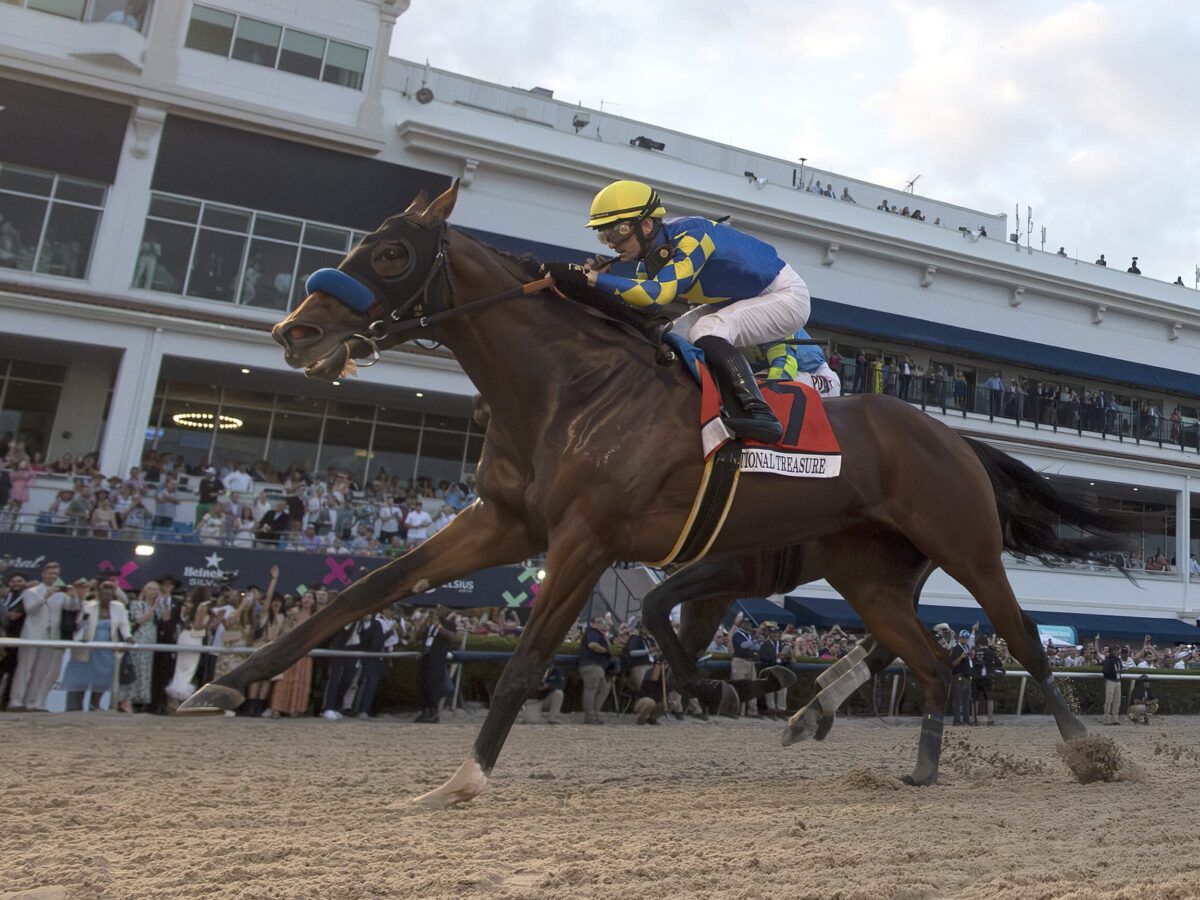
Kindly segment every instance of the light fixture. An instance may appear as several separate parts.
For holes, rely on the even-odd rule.
[[[207,430],[211,430],[215,422],[219,430],[228,431],[240,429],[244,424],[243,420],[232,416],[222,415],[216,416],[212,413],[196,412],[185,412],[172,415],[172,422],[182,427]]]
[[[242,374],[250,374],[251,372],[252,371],[248,368],[244,367],[240,370]]]
[[[415,392],[415,396],[418,398],[422,398],[424,396],[423,392]]]
[[[145,557],[152,556],[155,552],[155,546],[148,544],[140,544],[135,546],[134,551],[137,556]]]
[[[755,173],[748,170],[743,173],[746,178],[751,182],[755,181],[757,177]]]
[[[572,121],[572,125],[576,133],[577,133],[583,128],[590,124],[590,116],[587,112],[579,111],[574,114]]]
[[[1135,492],[1139,491],[1139,488],[1134,486],[1132,490]]]
[[[332,386],[340,386],[341,381],[331,381]]]
[[[539,569],[535,576],[536,582],[541,583],[545,578],[547,573],[545,569]]]

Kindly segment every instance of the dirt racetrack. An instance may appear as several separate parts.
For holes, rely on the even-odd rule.
[[[489,791],[469,805],[438,813],[411,808],[406,799],[443,781],[466,755],[479,722],[424,726],[394,720],[325,722],[321,720],[172,719],[104,714],[1,715],[0,897],[85,898],[631,897],[1096,898],[1192,898],[1200,896],[1200,719],[1160,719],[1150,727],[1093,728],[1116,742],[1136,769],[1130,781],[1079,785],[1055,753],[1056,732],[1048,718],[1003,719],[998,727],[948,728],[941,786],[921,790],[897,782],[916,757],[917,721],[839,720],[826,743],[780,747],[780,723],[753,722],[516,726]]]

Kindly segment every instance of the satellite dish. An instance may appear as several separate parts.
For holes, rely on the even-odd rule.
[[[426,105],[434,99],[434,92],[429,88],[424,86],[416,91],[415,96],[418,102]]]

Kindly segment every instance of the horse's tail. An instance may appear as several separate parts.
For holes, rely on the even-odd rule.
[[[976,439],[964,438],[983,465],[993,485],[1006,550],[1018,557],[1032,557],[1048,565],[1058,565],[1070,562],[1085,562],[1124,567],[1121,553],[1129,551],[1130,541],[1123,536],[1144,528],[1145,516],[1103,509],[1088,502],[1071,499],[1051,486],[1044,477],[1020,461]],[[1077,535],[1063,534],[1067,530],[1078,531]]]

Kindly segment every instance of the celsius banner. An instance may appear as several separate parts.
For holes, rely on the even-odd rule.
[[[43,564],[50,559],[61,563],[63,580],[90,577],[104,571],[114,572],[123,590],[138,589],[147,581],[171,574],[188,589],[199,585],[218,586],[224,578],[242,590],[251,583],[265,589],[270,580],[271,565],[280,566],[280,592],[296,594],[306,589],[342,590],[358,578],[389,562],[385,558],[168,542],[152,544],[155,552],[147,557],[135,555],[136,541],[68,537],[51,535],[0,533],[0,551],[5,579],[15,571],[35,580]],[[444,604],[455,607],[517,607],[529,605],[537,594],[536,568],[508,566],[482,570],[409,599],[412,605]]]

